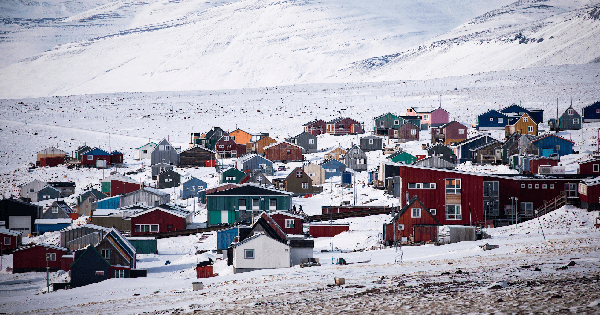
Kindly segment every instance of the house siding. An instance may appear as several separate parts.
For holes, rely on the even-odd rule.
[[[157,233],[185,230],[187,225],[186,218],[181,218],[170,213],[157,209],[153,210],[135,217],[131,217],[131,235],[134,236],[149,234],[151,232],[136,232],[135,229],[136,225],[143,224],[159,224],[159,230]]]
[[[290,144],[283,142],[265,149],[265,156],[268,160],[275,161],[303,161],[304,159],[302,153],[302,149],[301,147]]]

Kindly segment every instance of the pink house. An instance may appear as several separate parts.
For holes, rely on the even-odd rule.
[[[421,116],[421,129],[424,130],[428,129],[431,127],[436,127],[445,124],[449,122],[449,113],[441,107],[435,108],[421,108],[414,107],[407,109],[407,116]]]

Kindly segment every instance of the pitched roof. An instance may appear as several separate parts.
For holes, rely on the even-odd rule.
[[[277,146],[282,144],[286,144],[299,148],[299,149],[303,149],[303,148],[297,145],[287,142],[288,141],[284,141],[282,142],[274,143],[270,145],[264,147],[263,149],[266,150],[269,148]]]
[[[82,154],[83,155],[104,156],[106,156],[110,155],[109,153],[103,150],[98,148],[96,148],[89,150]]]
[[[59,149],[55,147],[49,147],[51,148],[47,148],[36,153],[39,154],[62,154],[67,155],[68,153]]]
[[[534,137],[531,141],[532,143],[550,137],[554,137],[571,143],[574,144],[574,142],[570,140],[560,137],[554,134],[543,134],[545,135],[541,135]]]
[[[130,257],[135,258],[136,250],[134,246],[130,243],[128,239],[123,236],[117,229],[113,227],[105,237],[109,235],[111,235],[119,244],[126,251],[127,251],[130,256]]]
[[[245,183],[245,184],[228,188],[229,187],[223,187],[226,189],[218,190],[213,192],[213,189],[207,191],[207,196],[228,196],[251,195],[265,195],[269,196],[278,195],[291,195],[291,193],[285,192],[270,188],[265,187],[251,183]]]
[[[337,166],[346,166],[345,164],[337,160],[333,159],[327,159],[329,160],[324,160],[321,164],[322,167],[328,169],[337,168]]]
[[[157,210],[165,212],[181,218],[185,218],[192,214],[192,212],[191,212],[186,209],[180,207],[173,204],[164,204],[159,206],[150,208],[150,209],[139,211],[129,217],[137,217]]]
[[[0,228],[0,234],[8,235],[17,236],[22,234],[22,232],[12,230],[4,228]]]
[[[103,193],[95,189],[91,189],[82,193],[81,195],[77,197],[77,206],[91,195],[93,195],[99,200],[106,198],[107,196]]]
[[[316,119],[307,123],[303,124],[303,126],[307,126],[318,122],[320,121],[324,123],[326,122],[320,119]]]
[[[103,261],[108,265],[110,266],[110,263],[97,251],[93,245],[88,245],[82,253],[78,255],[77,259],[73,261],[70,266],[73,267],[76,263],[80,261],[81,259],[88,250],[96,252],[96,255],[101,258],[101,261]]]
[[[268,233],[271,238],[278,239],[282,240],[282,241],[287,239],[287,235],[275,221],[264,211],[255,219],[255,220],[251,226],[251,230],[257,225],[261,225],[266,232]]]
[[[362,140],[363,139],[381,139],[383,138],[373,135],[369,135],[367,136],[359,138]]]
[[[112,180],[123,182],[126,183],[140,184],[137,181],[131,178],[117,173],[118,174],[109,175],[111,176],[105,178],[100,181],[103,182],[113,181]]]
[[[68,252],[68,250],[69,249],[58,246],[50,244],[44,243],[35,243],[37,244],[32,244],[21,247],[13,251],[15,252],[20,251],[35,247],[40,246],[47,248]]]
[[[141,189],[125,194],[124,196],[132,195],[133,194],[137,194],[143,191],[144,191],[157,195],[161,196],[165,196],[170,195],[169,193],[161,191],[160,190],[149,187],[142,187]]]
[[[157,144],[153,142],[150,142],[146,144],[140,147],[139,147],[135,149],[140,149],[147,146],[151,146],[153,147],[157,146]]]
[[[106,233],[111,229],[104,227],[88,223],[88,224],[77,226],[70,226],[63,229],[60,231],[66,231],[78,229],[83,228],[88,228],[97,230],[102,231]]]
[[[421,202],[419,198],[415,195],[409,201],[392,219],[389,223],[392,223],[396,221],[416,202],[421,206],[421,209],[431,216],[438,225],[442,224],[431,213],[427,207]]]
[[[76,187],[76,183],[74,182],[47,182],[48,185],[56,188],[57,187]]]
[[[304,170],[303,171],[302,167],[297,167],[293,169],[285,178],[285,180],[287,180],[299,170],[300,171],[306,175],[308,176]]]

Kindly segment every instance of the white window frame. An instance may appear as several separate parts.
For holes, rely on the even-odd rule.
[[[399,120],[394,120],[394,125],[399,125]]]
[[[446,194],[461,194],[462,180],[459,178],[447,178],[445,179],[446,189]],[[448,187],[448,180],[453,180],[455,184],[454,183],[454,187]]]
[[[302,189],[308,189],[309,187],[309,183],[307,182],[303,182],[302,185]]]
[[[462,209],[461,205],[456,205],[452,204],[450,205],[446,205],[446,220],[462,220]],[[453,214],[449,214],[449,207],[453,207],[454,208],[454,212]]]
[[[373,144],[373,139],[367,139],[369,140],[369,144]]]
[[[498,118],[498,123],[503,123],[503,118]]]
[[[600,164],[593,164],[593,172],[600,172]]]
[[[579,119],[578,118],[574,118],[573,120],[573,124],[579,124]]]
[[[405,228],[404,224],[398,224],[397,227],[398,231],[403,231]]]
[[[523,122],[528,122],[528,117],[523,117]]]
[[[533,132],[534,130],[533,131],[533,126],[528,126],[528,132]]]
[[[554,184],[550,184],[549,188],[550,186],[550,189],[554,189]]]
[[[88,160],[93,160],[93,155],[87,155],[87,160],[90,161]]]
[[[527,184],[522,183],[521,185],[521,189],[525,189],[527,187],[525,185]]]
[[[106,259],[110,259],[110,249],[101,249],[101,256]]]
[[[285,219],[285,228],[294,228],[295,226],[295,220],[293,219]]]
[[[244,259],[255,259],[255,253],[254,249],[244,249]]]
[[[46,261],[56,261],[56,253],[46,253]]]
[[[260,210],[260,199],[252,199],[252,210]]]
[[[421,218],[421,208],[412,208],[411,211],[411,218]]]
[[[490,121],[494,121],[494,118],[492,117],[490,117]]]
[[[273,198],[269,199],[269,210],[277,210],[277,200],[276,198]],[[273,200],[275,204],[273,207]]]
[[[532,184],[528,184],[527,187],[528,189],[532,189],[533,187],[533,185]]]
[[[4,239],[4,245],[6,245],[10,246],[11,244],[11,237],[9,236],[5,236]]]
[[[235,180],[235,177],[233,176],[226,176],[225,180],[227,181],[234,180]]]
[[[574,110],[572,109],[568,109],[568,115],[573,115],[574,114]]]
[[[535,184],[535,189],[539,189],[539,184]]]
[[[428,210],[430,211],[430,213],[435,216],[437,213],[437,209],[433,208]]]
[[[125,273],[124,271],[126,270],[120,269],[114,269],[115,273],[115,278],[125,278]]]
[[[416,135],[416,129],[411,129],[411,135]]]
[[[314,144],[314,140],[316,139],[308,139],[308,143],[310,144]]]
[[[98,276],[104,276],[104,270],[99,270],[101,271],[95,271],[95,275]]]
[[[159,224],[136,224],[135,227],[135,232],[142,233],[146,232],[153,233],[157,233],[160,231],[159,226]]]
[[[461,135],[463,135],[465,132],[465,130],[463,129],[458,129],[458,133]]]
[[[302,175],[302,171],[296,171],[296,178],[300,178],[304,175]]]

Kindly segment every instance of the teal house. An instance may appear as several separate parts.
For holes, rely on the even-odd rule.
[[[412,164],[417,161],[417,157],[414,156],[406,152],[399,152],[394,154],[387,158],[393,162],[397,163]]]
[[[391,113],[387,113],[374,118],[374,130],[375,134],[380,135],[387,135],[389,129],[397,129],[405,123],[403,118],[400,117]]]
[[[245,173],[235,168],[230,168],[222,173],[221,175],[220,182],[222,184],[227,183],[231,183],[238,184],[242,179],[245,175]]]
[[[289,211],[292,206],[292,194],[277,190],[263,187],[253,184],[243,184],[243,185],[219,191],[214,191],[207,193],[206,197],[207,201],[207,209],[208,215],[207,222],[209,226],[221,225],[234,223],[237,219],[251,218],[253,214],[258,216],[263,211],[268,213],[274,211]]]

